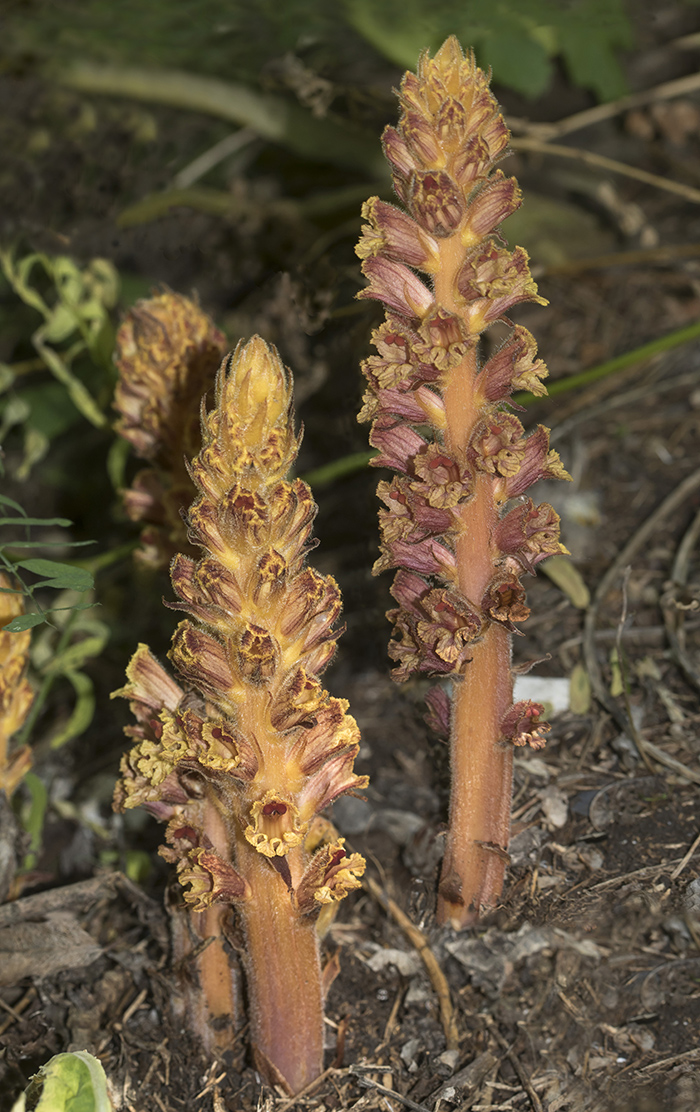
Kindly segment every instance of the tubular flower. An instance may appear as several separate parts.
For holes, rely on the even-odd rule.
[[[25,675],[27,666],[31,634],[29,630],[13,633],[2,628],[24,613],[23,597],[21,592],[5,573],[0,573],[0,790],[11,796],[31,767],[32,761],[30,749],[26,746],[17,747],[11,753],[9,748],[12,737],[23,725],[33,702],[33,691]]]
[[[530,434],[506,407],[513,391],[526,389],[543,396],[547,371],[531,334],[504,315],[524,300],[542,303],[522,248],[508,249],[499,233],[499,224],[522,204],[520,186],[495,166],[507,151],[509,133],[485,75],[451,36],[432,59],[425,53],[415,74],[407,73],[400,86],[400,123],[385,130],[383,143],[402,210],[371,198],[362,211],[367,222],[357,250],[368,285],[358,296],[383,301],[387,318],[372,337],[377,352],[362,364],[367,386],[360,420],[372,421],[370,442],[379,452],[372,464],[393,469],[398,476],[379,485],[381,553],[373,572],[399,568],[392,591],[399,605],[387,615],[395,627],[389,653],[398,664],[393,676],[401,682],[418,673],[456,678],[450,716],[446,693],[430,695],[430,721],[443,731],[451,718],[453,788],[445,864],[438,911],[440,921],[465,926],[499,899],[507,856],[513,744],[543,744],[544,724],[533,721],[533,708],[512,707],[511,636],[529,614],[520,577],[547,556],[566,551],[559,540],[558,518],[551,506],[522,500],[512,508],[504,505],[540,478],[568,478],[543,426]],[[505,341],[480,366],[478,355],[480,335],[497,320],[511,329]]]
[[[120,415],[115,430],[132,444],[138,456],[151,462],[149,467],[140,471],[123,495],[125,507],[132,520],[145,522],[138,558],[152,567],[167,567],[175,552],[187,547],[181,513],[192,502],[193,488],[183,460],[195,455],[200,447],[199,400],[213,387],[215,376],[226,347],[225,337],[194,301],[169,291],[137,303],[127,314],[117,334],[115,359],[119,374],[114,405]]]
[[[340,597],[336,581],[305,566],[316,508],[305,483],[285,478],[300,446],[294,430],[290,379],[275,350],[256,337],[224,360],[216,382],[215,405],[202,411],[201,449],[189,468],[198,493],[186,517],[189,542],[201,552],[198,560],[179,554],[170,567],[176,601],[170,605],[190,615],[175,630],[169,655],[181,680],[173,681],[143,645],[128,667],[128,684],[116,694],[129,698],[137,724],[126,730],[136,743],[124,759],[114,802],[118,809],[142,805],[169,823],[164,857],[176,864],[191,914],[205,916],[234,905],[245,937],[244,957],[256,1064],[268,1078],[295,1093],[321,1072],[323,1041],[320,969],[316,923],[323,905],[338,900],[358,884],[365,862],[336,845],[310,849],[307,834],[322,810],[341,794],[364,789],[368,779],[353,772],[360,733],[343,700],[331,698],[317,678],[335,652]]]

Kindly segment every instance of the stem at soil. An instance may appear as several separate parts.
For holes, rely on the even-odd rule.
[[[314,918],[300,916],[293,906],[286,883],[270,862],[240,839],[238,862],[252,889],[252,897],[241,906],[246,943],[244,961],[248,974],[249,1011],[253,1052],[257,1068],[268,1082],[281,1084],[292,1094],[298,1093],[321,1073],[323,1068],[323,1012],[319,945]]]

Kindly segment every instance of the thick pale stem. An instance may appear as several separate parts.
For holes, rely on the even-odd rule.
[[[192,994],[190,1009],[192,1024],[198,1032],[207,1051],[230,1049],[236,1028],[241,1026],[240,1003],[237,990],[239,978],[235,960],[225,943],[224,918],[231,913],[229,907],[215,904],[203,912],[190,912],[191,934],[206,944],[196,959],[196,967],[200,991]]]
[[[251,1039],[256,1065],[267,1081],[284,1085],[291,1094],[296,1094],[321,1074],[323,1067],[323,1010],[319,945],[314,920],[299,915],[292,905],[289,891],[284,881],[268,860],[239,839],[238,865],[251,886],[253,896],[240,904],[246,944],[244,960],[247,974]]]
[[[175,961],[186,967],[192,953],[202,949],[193,960],[194,970],[187,970],[184,983],[185,1002],[191,1028],[196,1032],[208,1052],[230,1049],[235,1032],[243,1023],[240,993],[240,971],[237,960],[225,939],[225,921],[232,914],[228,905],[214,904],[202,912],[191,911],[173,917],[173,945]],[[208,800],[204,812],[203,827],[218,853],[228,854],[227,831],[213,800]],[[196,972],[197,987],[191,980],[191,972]]]
[[[451,797],[448,834],[438,901],[438,921],[460,929],[475,921],[481,912],[495,906],[502,890],[509,842],[512,783],[512,748],[501,743],[501,721],[512,703],[511,636],[503,627],[489,626],[482,640],[474,646],[473,658],[454,685],[451,736]],[[462,530],[456,547],[460,591],[478,608],[494,572],[493,532],[499,516],[489,476],[477,475],[473,499],[466,503],[461,515]],[[480,415],[475,397],[476,349],[472,348],[460,366],[451,371],[444,390],[448,446],[459,455],[463,453]],[[435,282],[436,301],[451,312],[461,312],[454,296],[455,279],[464,254],[457,235],[440,245],[442,266]]]
[[[460,929],[475,921],[480,913],[495,906],[501,893],[507,861],[512,784],[512,746],[500,744],[500,724],[512,701],[512,683],[510,669],[510,637],[506,630],[491,626],[480,644],[475,645],[473,660],[466,668],[463,680],[455,683],[453,693],[451,752],[452,785],[448,834],[438,901],[438,920]]]

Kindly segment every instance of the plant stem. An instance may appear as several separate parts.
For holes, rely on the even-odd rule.
[[[453,689],[451,732],[451,795],[448,834],[438,899],[437,920],[460,930],[476,920],[481,912],[495,906],[502,890],[510,831],[510,809],[512,789],[512,746],[500,746],[501,722],[512,703],[511,636],[502,626],[490,625],[479,642],[474,645],[473,657]],[[474,496],[465,504],[461,516],[462,529],[456,548],[459,589],[477,609],[494,573],[493,533],[499,517],[490,477],[476,473]],[[462,457],[480,415],[474,392],[477,369],[476,348],[471,348],[462,363],[451,372],[444,389],[447,447]],[[459,312],[453,293],[457,271],[464,255],[456,238],[440,244],[442,266],[435,283],[436,300],[451,312]]]
[[[270,1083],[283,1084],[291,1094],[299,1092],[323,1071],[323,1009],[319,947],[314,918],[301,917],[293,906],[287,886],[279,873],[270,867],[270,862],[240,838],[237,850],[237,864],[251,885],[253,896],[240,905],[246,942],[244,962],[247,973],[252,1046],[257,1068]],[[299,851],[292,851],[286,859],[292,867]]]
[[[510,669],[510,635],[502,628],[490,626],[481,642],[474,646],[474,655],[461,681],[454,684],[453,695],[451,746],[451,795],[448,836],[438,900],[438,922],[461,929],[476,921],[482,911],[495,907],[503,886],[509,840],[513,750],[511,745],[499,745],[501,722],[512,702],[512,681]]]
[[[216,1049],[223,1051],[230,1049],[234,1032],[241,1024],[241,1004],[237,990],[238,972],[226,953],[224,919],[231,914],[229,908],[219,904],[208,908],[203,912],[189,912],[190,933],[204,942],[210,940],[195,960],[199,990],[187,993],[191,1025],[201,1040],[205,1050],[209,1053]]]

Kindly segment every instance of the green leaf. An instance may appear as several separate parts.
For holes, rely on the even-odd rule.
[[[16,379],[16,374],[12,367],[4,362],[0,361],[0,393],[4,392],[12,386]]]
[[[584,715],[589,712],[591,705],[591,690],[590,681],[585,666],[581,663],[577,663],[571,673],[569,683],[569,704],[571,712],[578,715]]]
[[[94,622],[94,625],[103,628],[98,632],[72,644],[58,656],[51,659],[43,670],[45,673],[52,672],[62,672],[66,674],[73,672],[83,666],[86,660],[101,653],[106,645],[109,635],[108,627],[103,623]]]
[[[71,564],[57,562],[45,559],[38,558],[18,562],[17,566],[38,575],[47,577],[33,587],[50,586],[56,589],[68,589],[82,592],[91,589],[94,585],[94,579],[91,573],[85,569]]]
[[[107,455],[107,472],[115,492],[122,490],[126,485],[126,468],[131,450],[130,442],[117,435],[113,441]]]
[[[94,580],[90,573],[80,569],[73,569],[71,573],[66,573],[62,575],[58,575],[54,578],[47,579],[31,584],[31,590],[47,587],[58,590],[68,590],[81,593],[94,587]]]
[[[75,311],[64,304],[58,304],[42,329],[42,337],[53,344],[59,344],[67,340],[78,327],[78,322]]]
[[[566,596],[573,605],[580,609],[586,609],[590,602],[590,592],[581,575],[567,556],[561,555],[554,555],[540,565],[541,569]]]
[[[12,549],[45,547],[57,547],[61,548],[72,547],[80,547],[97,543],[95,540],[79,541],[69,541],[65,540],[49,541],[42,540],[40,541],[17,541],[13,540],[4,546]],[[72,522],[67,523],[72,525]]]
[[[0,518],[0,526],[14,525],[33,526],[60,526],[66,528],[73,524],[71,520],[60,518],[44,519],[34,518],[30,518],[25,516],[16,518]],[[40,542],[34,542],[35,545]]]
[[[375,0],[346,0],[346,17],[353,28],[360,34],[381,54],[403,68],[415,69],[416,62],[422,50],[428,47],[434,48],[441,33],[436,28],[434,14],[426,8],[421,9],[414,4],[410,5],[407,19],[396,18],[397,4],[377,4]]]
[[[61,730],[51,738],[50,745],[53,750],[59,748],[69,741],[83,733],[88,727],[92,721],[95,709],[95,702],[94,685],[89,676],[81,672],[67,671],[63,673],[73,686],[77,697],[75,706],[68,720]]]
[[[23,483],[29,476],[33,466],[44,458],[50,448],[50,442],[43,432],[27,424],[24,431],[24,440],[22,461],[16,472],[16,478]]]
[[[28,1105],[34,1112],[112,1112],[113,1107],[108,1094],[106,1076],[100,1061],[85,1051],[56,1055],[32,1077],[25,1094]],[[20,1104],[19,1108],[27,1107]]]
[[[31,254],[22,259],[16,266],[10,252],[2,252],[0,256],[0,261],[6,276],[16,292],[24,302],[37,310],[42,316],[46,317],[50,311],[45,303],[38,293],[29,286],[28,281],[32,269],[37,262],[41,264],[47,273],[51,274],[51,264],[46,256],[38,254]]]
[[[29,406],[24,398],[15,394],[8,397],[2,404],[2,421],[0,425],[0,439],[4,439],[11,428],[17,425],[22,424],[26,421],[30,414]]]
[[[50,380],[23,388],[22,395],[30,407],[29,423],[44,434],[50,441],[80,422],[80,415],[68,394],[64,385],[54,380]]]
[[[116,333],[114,327],[107,316],[96,329],[91,332],[88,344],[90,354],[94,361],[112,374],[114,373],[114,366],[112,360],[115,345]]]
[[[620,659],[617,647],[613,646],[610,653],[611,680],[610,685],[610,693],[613,698],[620,696],[625,692],[625,687]]]
[[[550,83],[552,72],[552,65],[543,46],[533,38],[524,33],[501,32],[485,39],[479,60],[492,67],[494,80],[521,93],[531,99],[535,99],[546,91]]]
[[[46,621],[46,613],[29,613],[17,617],[3,627],[2,630],[8,632],[23,632],[39,625]]]
[[[366,469],[370,461],[379,453],[372,449],[346,455],[306,473],[302,476],[303,480],[315,489],[329,485],[339,479]]]
[[[35,773],[30,771],[25,776],[23,782],[30,795],[30,804],[22,809],[21,820],[24,828],[30,836],[30,842],[29,853],[25,856],[22,867],[23,871],[28,871],[35,866],[38,853],[41,847],[44,822],[48,801],[48,794],[47,789],[42,780]]]
[[[614,54],[611,46],[594,25],[584,26],[580,22],[568,29],[563,25],[560,30],[561,48],[566,67],[573,83],[579,86],[593,90],[601,101],[613,100],[625,95],[628,91],[627,83],[622,69]]]
[[[153,865],[151,854],[141,850],[133,849],[126,852],[125,869],[126,875],[136,884],[143,885],[152,873]]]
[[[10,506],[26,517],[26,514],[22,506],[8,497],[0,494],[0,505],[6,505]]]
[[[102,413],[94,399],[80,380],[76,377],[63,359],[49,346],[44,342],[43,331],[39,330],[33,337],[33,343],[38,353],[59,382],[65,386],[71,399],[76,407],[88,421],[97,427],[103,427],[107,422],[106,416]]]

